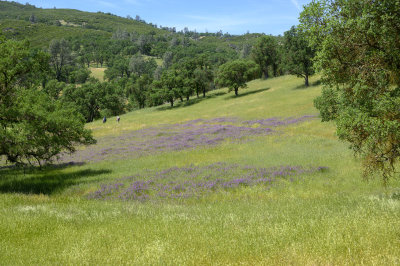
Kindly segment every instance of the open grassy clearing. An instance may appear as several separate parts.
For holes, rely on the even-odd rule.
[[[82,164],[66,165],[41,171],[26,171],[3,168],[0,172],[0,260],[4,264],[233,264],[400,264],[400,182],[395,180],[385,189],[377,179],[366,183],[360,176],[360,166],[347,147],[335,137],[333,124],[321,123],[317,117],[304,121],[274,128],[273,134],[252,136],[238,142],[226,139],[211,145],[201,145],[176,151],[150,152],[146,155],[131,155],[126,158],[107,157],[103,160]],[[265,81],[259,80],[249,83],[249,89],[239,91],[240,98],[221,90],[210,93],[207,99],[192,99],[173,108],[165,106],[137,111],[122,116],[119,124],[111,117],[105,125],[98,121],[88,125],[100,141],[106,137],[117,142],[119,137],[140,129],[157,128],[160,124],[173,125],[199,119],[208,121],[217,118],[236,118],[246,121],[273,118],[282,119],[317,114],[311,100],[320,93],[319,85],[306,89],[301,86],[303,80],[288,76]],[[209,192],[188,197],[151,198],[147,200],[102,200],[88,199],[88,195],[100,190],[102,185],[113,184],[124,178],[140,174],[142,179],[154,177],[147,171],[161,171],[175,167],[198,167],[202,169],[217,162],[253,167],[258,169],[283,166],[328,167],[328,170],[298,174],[292,179],[277,175],[272,185],[245,183],[224,189],[217,187]],[[244,126],[237,122],[223,123],[217,125]],[[227,172],[225,179],[235,174],[236,168]],[[186,178],[184,173],[180,173],[179,180]],[[252,124],[255,129],[261,124]]]
[[[149,59],[154,58],[158,66],[162,66],[163,64],[163,60],[160,58],[156,58],[158,57],[152,56],[144,55],[144,58],[148,60],[151,60]]]
[[[90,67],[89,69],[91,72],[91,76],[98,79],[99,80],[103,82],[104,80],[104,72],[106,69],[107,68],[94,67]]]

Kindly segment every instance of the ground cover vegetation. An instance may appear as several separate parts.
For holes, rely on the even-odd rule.
[[[377,181],[364,182],[360,174],[360,166],[344,143],[337,140],[332,123],[323,124],[319,121],[312,100],[321,93],[321,86],[312,85],[318,80],[311,77],[309,90],[302,89],[303,80],[289,76],[249,82],[246,94],[236,98],[224,89],[210,92],[207,99],[189,106],[179,105],[174,108],[157,107],[147,108],[122,115],[119,123],[110,119],[104,124],[99,120],[87,125],[99,143],[86,149],[109,148],[110,154],[104,154],[102,160],[82,160],[78,157],[63,160],[59,165],[40,170],[9,168],[0,168],[0,221],[1,261],[12,264],[35,263],[150,263],[155,264],[236,263],[253,264],[306,263],[333,264],[358,263],[395,264],[400,255],[398,240],[399,217],[398,180],[391,180],[386,188]],[[222,130],[216,134],[225,138],[212,145],[200,145],[177,150],[152,148],[146,153],[124,156],[114,156],[113,152],[123,148],[119,139],[128,138],[125,146],[133,145],[135,131],[149,132],[157,138],[167,138],[175,130],[183,134],[196,130],[199,123],[218,125]],[[230,140],[230,126],[258,129],[272,128],[267,132]],[[82,147],[73,156],[84,155],[88,151]],[[196,134],[194,140],[187,139],[186,144],[196,143]],[[165,127],[172,128],[163,136]],[[183,129],[185,124],[190,125],[188,130]]]
[[[330,264],[397,264],[400,259],[399,227],[400,201],[399,179],[389,179],[397,162],[397,62],[388,51],[396,46],[396,1],[314,1],[303,11],[301,26],[293,27],[282,36],[268,36],[259,34],[197,33],[186,28],[182,31],[146,23],[140,16],[123,18],[111,14],[82,12],[74,10],[40,9],[28,4],[0,1],[0,113],[0,261],[5,264]],[[380,169],[384,175],[385,186],[378,180],[365,181],[361,177],[361,163],[335,135],[335,123],[340,138],[349,141],[372,170]],[[312,76],[315,71],[311,61],[314,55],[321,74]],[[385,39],[378,29],[382,29],[391,37]],[[36,167],[50,160],[56,164]]]
[[[235,117],[218,117],[211,119],[198,119],[172,124],[164,124],[153,127],[149,127],[125,133],[121,133],[116,139],[114,136],[101,137],[97,139],[98,141],[97,145],[71,155],[65,155],[60,158],[60,161],[66,163],[79,163],[112,160],[118,158],[132,158],[151,155],[160,152],[177,151],[221,144],[225,141],[237,142],[241,143],[251,140],[251,136],[260,136],[274,134],[279,134],[282,127],[299,123],[313,119],[316,117],[309,114],[301,117],[294,117],[282,119],[276,118],[245,120]]]

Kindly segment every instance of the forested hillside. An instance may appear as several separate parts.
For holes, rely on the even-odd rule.
[[[125,18],[109,13],[105,13],[101,12],[93,13],[70,9],[48,9],[38,8],[28,3],[24,5],[16,2],[0,1],[0,29],[7,37],[21,39],[27,38],[32,40],[33,47],[43,47],[47,46],[52,38],[81,38],[85,36],[108,38],[114,35],[121,37],[129,33],[157,35],[163,35],[171,33],[177,33],[205,43],[217,43],[222,46],[234,48],[237,48],[244,43],[249,43],[260,34],[249,34],[243,38],[243,36],[232,36],[227,33],[199,33],[186,29],[178,33],[175,28],[165,27],[151,23],[147,23],[138,16],[135,19],[130,16]]]

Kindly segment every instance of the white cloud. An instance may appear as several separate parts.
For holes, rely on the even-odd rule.
[[[291,0],[291,1],[300,12],[301,10],[301,8],[299,2],[296,0]]]

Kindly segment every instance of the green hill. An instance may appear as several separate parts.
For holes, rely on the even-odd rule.
[[[19,40],[28,39],[30,42],[32,47],[45,47],[49,44],[52,39],[71,38],[77,38],[81,39],[86,38],[110,38],[112,34],[108,32],[90,29],[84,29],[76,27],[60,27],[52,25],[37,24],[33,24],[29,22],[20,20],[8,20],[1,20],[0,27],[4,35],[8,38],[13,38]]]
[[[51,39],[63,38],[86,39],[109,38],[120,29],[127,32],[134,32],[138,34],[168,35],[174,34],[167,30],[158,28],[151,24],[117,16],[112,14],[99,12],[95,13],[87,12],[71,9],[43,9],[27,4],[23,5],[15,2],[0,1],[0,32],[4,34],[7,38],[26,39],[30,40],[33,47],[47,47]],[[210,34],[200,33],[197,40],[204,45],[215,45],[219,47],[235,49],[241,49],[244,43],[253,44],[255,39],[261,34],[249,34],[238,36],[210,36]],[[36,23],[29,22],[32,15],[35,17]],[[175,33],[178,37],[180,35]]]
[[[313,99],[320,94],[321,87],[317,85],[304,89],[302,80],[290,76],[250,82],[248,90],[239,90],[240,97],[234,97],[224,89],[213,91],[205,100],[194,98],[173,108],[167,106],[145,109],[123,115],[119,123],[112,117],[104,124],[100,121],[88,124],[98,141],[97,145],[80,149],[73,157],[64,156],[58,166],[39,170],[0,168],[0,261],[4,264],[248,264],[276,265],[285,264],[369,264],[392,265],[398,263],[400,256],[399,230],[400,222],[399,180],[394,180],[385,188],[377,181],[365,182],[360,175],[360,165],[345,144],[337,140],[332,123],[321,123],[313,106]]]
[[[156,28],[148,24],[110,14],[100,13],[93,13],[70,9],[45,9],[39,8],[29,5],[24,5],[13,2],[0,1],[0,31],[4,33],[7,37],[13,37],[18,39],[22,39],[26,38],[32,41],[33,47],[47,46],[51,39],[63,37],[74,37],[81,38],[85,36],[111,37],[112,33],[120,29],[141,34],[145,34],[152,33],[156,34],[167,33],[167,31]],[[33,23],[29,20],[33,14],[37,22]]]

